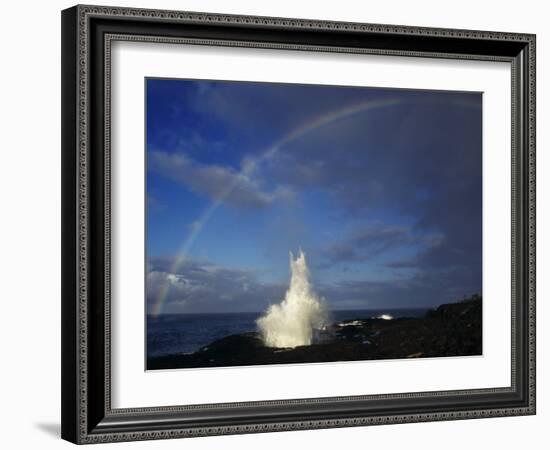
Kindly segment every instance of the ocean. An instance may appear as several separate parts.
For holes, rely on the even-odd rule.
[[[243,333],[257,330],[255,321],[264,313],[225,313],[221,314],[168,314],[155,317],[148,314],[146,331],[147,337],[147,358],[185,353],[192,353],[214,341],[229,335]],[[423,317],[428,309],[423,309],[380,309],[358,310],[339,310],[330,312],[329,324],[346,320],[364,319],[388,315],[394,318],[407,317]]]

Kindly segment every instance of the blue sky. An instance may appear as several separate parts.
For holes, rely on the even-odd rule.
[[[259,311],[282,299],[289,280],[289,252],[304,249],[316,288],[332,309],[354,309],[434,306],[481,292],[481,272],[482,134],[480,93],[448,92],[287,84],[193,80],[147,79],[147,293],[148,311],[157,313]]]

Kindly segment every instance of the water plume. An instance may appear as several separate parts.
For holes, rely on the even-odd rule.
[[[256,321],[265,345],[270,347],[285,348],[293,348],[299,346],[308,345],[312,343],[314,329],[319,329],[326,325],[328,319],[327,310],[324,300],[317,295],[314,290],[309,278],[309,271],[304,253],[300,250],[295,260],[291,251],[290,256],[291,278],[289,288],[286,293],[285,297],[280,304],[271,305],[264,316]]]

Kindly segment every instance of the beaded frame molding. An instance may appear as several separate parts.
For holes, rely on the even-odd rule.
[[[535,35],[523,34],[263,17],[242,16],[79,5],[62,11],[62,437],[77,444],[245,433],[535,414]],[[324,52],[337,52],[510,62],[511,66],[512,230],[512,261],[511,386],[499,388],[252,402],[125,409],[111,408],[110,298],[110,87],[111,43],[118,40],[201,45],[232,46]]]

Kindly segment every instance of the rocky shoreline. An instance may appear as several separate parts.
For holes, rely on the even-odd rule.
[[[147,370],[187,368],[323,362],[431,357],[482,355],[482,299],[478,295],[457,303],[444,304],[430,311],[422,318],[401,318],[388,320],[381,318],[357,318],[332,324],[316,334],[314,344],[287,349],[266,347],[257,332],[252,332],[228,336],[211,343],[192,354],[178,354],[147,359]]]

